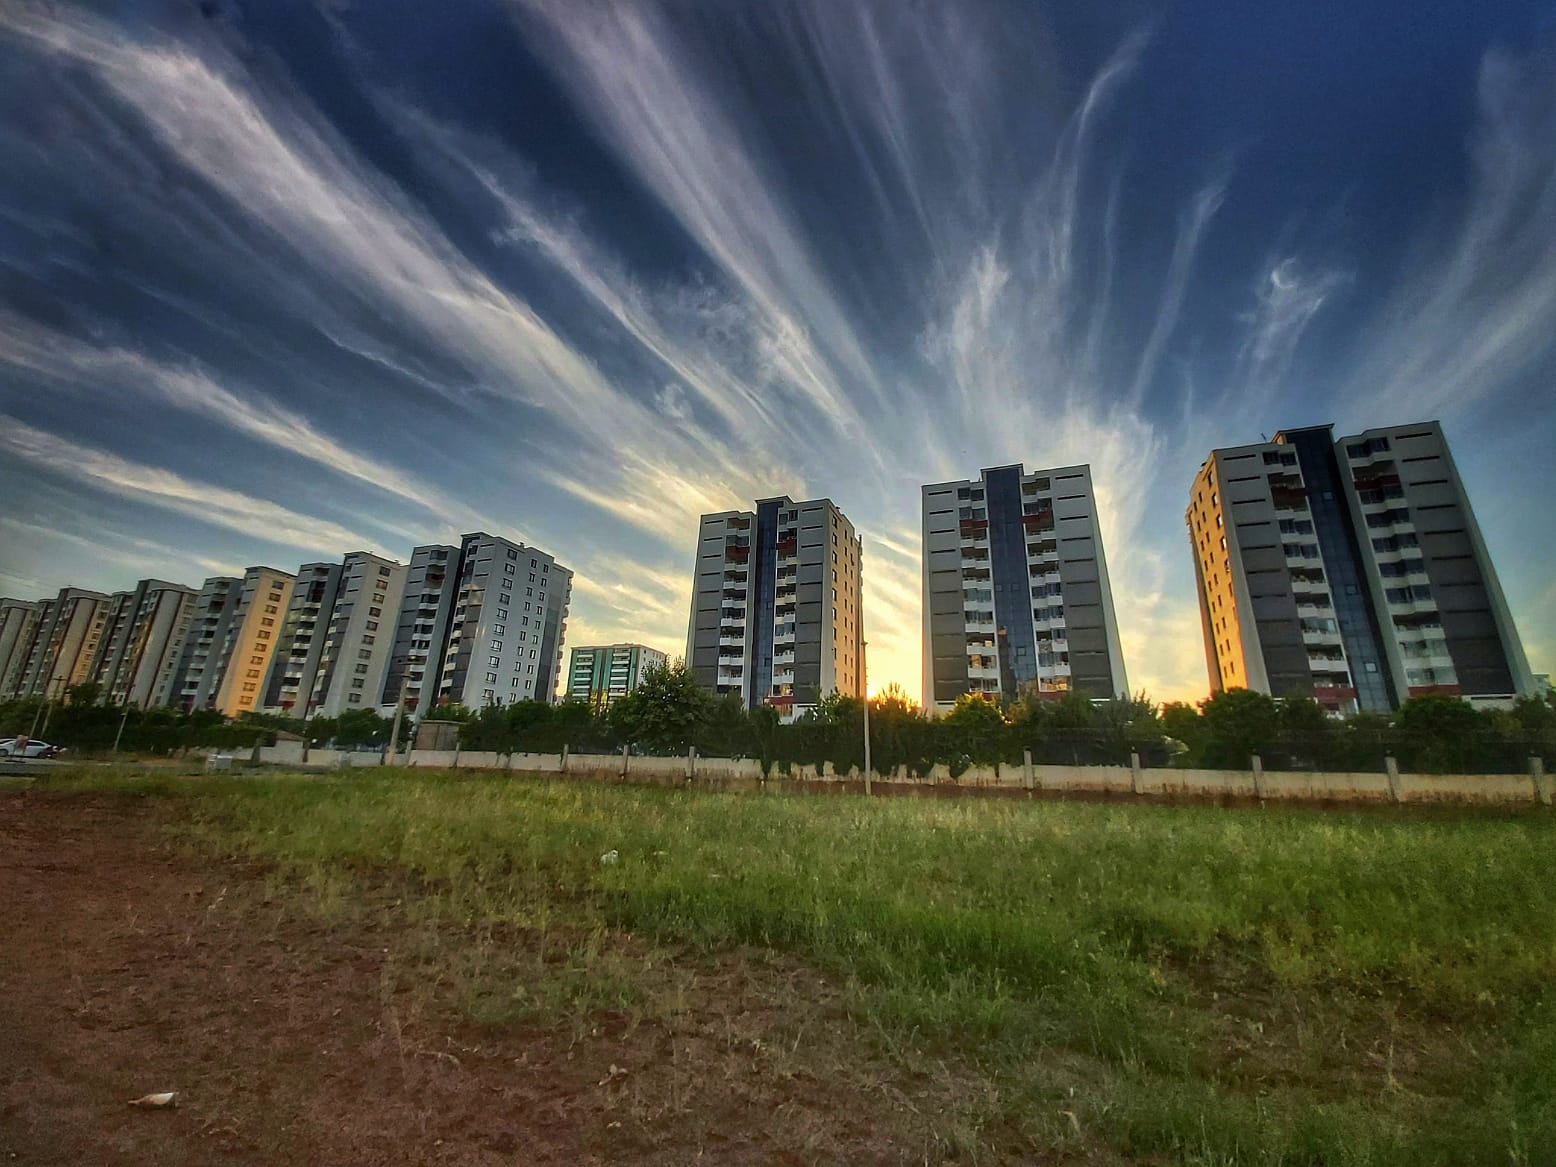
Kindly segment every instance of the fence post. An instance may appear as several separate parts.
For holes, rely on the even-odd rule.
[[[1029,791],[1034,790],[1034,773],[1031,750],[1028,748],[1023,750],[1023,780],[1024,788]]]
[[[456,769],[459,767],[460,747],[459,743],[456,740],[456,745],[453,753],[452,768]]]
[[[695,780],[697,752],[695,745],[689,747],[687,762],[687,766],[686,777],[689,784]]]
[[[563,743],[561,749],[559,765],[559,773],[566,774],[568,770],[568,764],[569,748],[567,743]]]
[[[1137,795],[1143,794],[1143,778],[1139,752],[1131,752],[1130,757],[1131,778],[1132,792]]]
[[[1391,801],[1396,804],[1403,802],[1400,777],[1397,760],[1391,755],[1385,757],[1385,761]]]
[[[1552,802],[1551,791],[1546,779],[1543,760],[1540,756],[1530,755],[1530,772],[1536,799],[1539,804],[1545,806],[1550,806]]]
[[[624,744],[622,748],[622,763],[620,775],[624,780],[628,776],[629,770],[629,756],[630,744]]]
[[[1264,775],[1262,759],[1259,755],[1253,755],[1250,759],[1256,797],[1262,802],[1265,798]]]

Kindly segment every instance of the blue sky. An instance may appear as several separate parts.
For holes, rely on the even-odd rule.
[[[1556,459],[1556,9],[1549,3],[1068,4],[647,2],[209,2],[0,7],[0,594],[35,597],[69,584],[119,589],[148,574],[190,581],[260,562],[284,568],[362,547],[394,555],[480,527],[539,544],[577,572],[568,642],[628,639],[682,649],[697,515],[777,493],[834,498],[864,535],[872,689],[894,680],[917,693],[920,669],[918,486],[1000,464],[1092,463],[1131,685],[1158,698],[1199,697],[1207,688],[1182,510],[1191,478],[1208,449],[1319,421],[1354,429],[1437,417],[1445,425],[1536,670],[1556,666]]]

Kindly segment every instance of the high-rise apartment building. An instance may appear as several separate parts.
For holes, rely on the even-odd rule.
[[[402,564],[365,552],[351,552],[339,563],[311,563],[300,566],[269,668],[262,707],[297,717],[334,716],[357,707],[377,709],[394,643],[394,630],[401,606],[406,570]]]
[[[219,577],[206,578],[191,605],[189,626],[179,651],[166,703],[185,710],[207,708],[220,672],[215,661],[220,647],[226,641],[227,631],[243,582],[236,577]]]
[[[365,552],[354,552],[345,557],[321,656],[311,692],[310,707],[316,713],[330,718],[355,709],[377,709],[395,639],[396,622],[402,603],[407,571],[403,564]]]
[[[110,599],[105,593],[66,587],[44,606],[24,670],[20,690],[20,695],[46,695],[58,698],[68,687],[91,680],[92,667],[110,606]]]
[[[340,589],[343,564],[339,562],[316,562],[300,565],[278,632],[265,683],[262,707],[267,711],[300,718],[311,716],[314,712],[310,704],[336,599]]]
[[[944,712],[969,691],[1000,698],[1057,696],[1072,690],[1100,699],[1126,694],[1128,689],[1089,466],[1083,465],[1028,471],[1020,464],[982,470],[979,478],[923,486],[924,703],[927,709]]]
[[[18,695],[23,674],[36,637],[44,601],[24,601],[0,597],[0,700],[10,700]]]
[[[175,665],[192,617],[197,592],[190,587],[155,579],[141,580],[133,591],[113,594],[93,670],[93,678],[101,687],[103,701],[118,705],[133,705],[143,708],[167,703]]]
[[[719,696],[736,695],[750,709],[767,703],[787,716],[803,711],[834,691],[851,696],[863,696],[862,545],[847,517],[827,498],[797,503],[786,496],[757,501],[755,512],[724,512],[700,517],[686,660],[699,685]]]
[[[462,536],[460,547],[416,547],[408,569],[380,699],[385,707],[395,705],[404,684],[408,708],[425,710],[438,703],[457,703],[473,708],[530,699],[554,702],[561,671],[561,658],[573,573],[538,549],[480,532]]]
[[[407,709],[414,712],[424,705],[429,708],[436,703],[445,647],[459,579],[460,547],[428,544],[412,550],[380,701],[385,708],[397,704],[403,687]]]
[[[1186,516],[1194,554],[1208,669],[1213,690],[1244,687],[1279,696],[1311,696],[1335,713],[1388,712],[1410,696],[1438,691],[1496,703],[1533,692],[1533,679],[1489,556],[1438,423],[1429,422],[1371,430],[1335,440],[1331,425],[1280,431],[1271,442],[1213,451],[1195,479]]]
[[[207,580],[195,600],[190,626],[175,673],[171,702],[186,709],[213,709],[230,717],[257,711],[262,707],[264,678],[273,655],[295,577],[271,567],[250,567],[242,578],[217,577]]]
[[[585,701],[594,704],[607,704],[633,691],[648,672],[666,667],[667,659],[666,653],[638,644],[623,643],[604,646],[579,647],[571,649],[565,695],[568,700]]]

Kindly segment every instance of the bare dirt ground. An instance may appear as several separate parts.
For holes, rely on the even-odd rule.
[[[958,1105],[979,1089],[974,1079],[931,1066],[912,1072],[874,1051],[845,1013],[840,991],[809,968],[760,952],[674,958],[660,972],[683,1004],[645,1017],[598,1009],[560,1021],[476,1025],[458,1006],[405,972],[417,965],[389,898],[339,925],[296,908],[259,867],[195,856],[165,829],[180,808],[167,800],[0,793],[0,1164],[257,1164],[920,1163],[953,1153]],[[174,1110],[136,1110],[127,1100],[167,1089],[179,1092]],[[531,942],[521,933],[502,940],[516,946]]]

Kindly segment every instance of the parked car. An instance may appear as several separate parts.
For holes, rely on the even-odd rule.
[[[55,757],[64,752],[64,748],[36,739],[26,739],[26,746],[19,746],[17,737],[0,739],[0,758],[39,758],[46,759]]]

